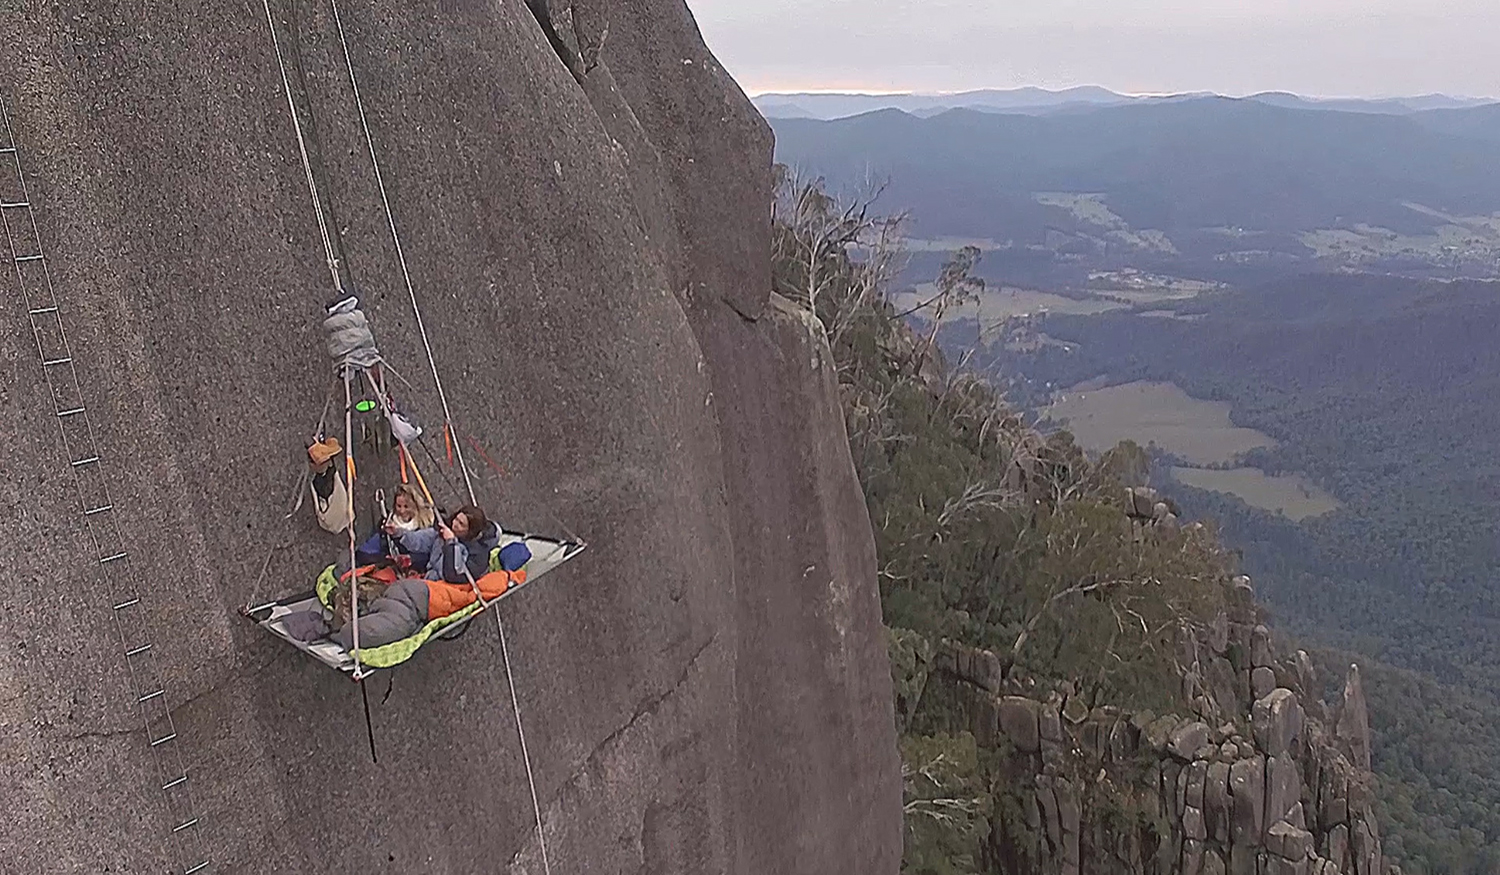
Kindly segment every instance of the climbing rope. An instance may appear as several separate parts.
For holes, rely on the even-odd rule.
[[[270,5],[270,0],[262,0],[284,90],[292,120],[302,163],[310,193],[322,243],[325,250],[327,265],[330,271],[334,288],[342,293],[342,287],[327,221],[322,206],[306,145],[306,141],[294,101],[285,62]]]
[[[359,89],[337,0],[329,0],[374,173],[404,281],[443,412],[445,429],[454,431],[451,410],[406,261]],[[342,294],[337,264],[295,104],[269,0],[263,0],[264,7],[311,197],[334,286]],[[533,769],[525,739],[518,699],[516,694],[502,619],[495,611],[497,630],[533,806],[539,847],[545,874],[550,875],[550,866]],[[346,458],[348,463],[350,514],[353,519],[354,462],[352,452],[352,396],[347,366],[344,373],[346,401]],[[359,675],[357,582],[351,565],[351,589],[355,675]],[[470,503],[477,504],[470,470],[463,456],[461,442],[455,441],[455,450]],[[352,521],[350,529],[351,564],[356,561],[356,537]],[[471,584],[478,594],[478,586],[469,574]],[[426,493],[426,485],[418,472],[418,479]]]
[[[517,696],[510,666],[507,643],[500,612],[496,610],[492,612],[496,619],[497,629],[502,651],[502,658],[512,703],[515,720],[534,811],[539,847],[545,875],[550,875],[550,865],[532,765],[527,746]]]
[[[358,608],[359,586],[355,505],[356,466],[352,438],[352,417],[353,405],[350,367],[346,364],[343,368],[343,379],[345,394],[345,455],[347,470],[347,490],[349,521],[348,528],[349,536],[350,566],[349,577],[352,633],[351,654],[354,660],[353,676],[359,685],[372,762],[378,763],[367,689],[364,685],[360,654],[359,612]]]
[[[432,347],[418,303],[381,171],[354,69],[337,1],[329,0],[341,45],[369,155],[403,278],[410,300],[414,316],[424,347],[442,408],[446,428],[452,428],[451,410],[435,359]],[[457,455],[471,504],[478,504],[469,471],[463,459],[460,446]]]
[[[538,843],[545,875],[550,875],[550,861],[548,856],[533,768],[526,739],[511,668],[507,641],[500,612],[495,610],[497,634],[502,650],[502,661],[513,706],[513,713],[515,720],[532,802],[538,837]],[[419,468],[406,443],[398,440],[402,451],[408,458],[412,472],[430,505],[435,507],[436,503]],[[396,415],[388,394],[381,383],[370,376],[367,370],[366,379],[388,417]],[[464,574],[483,611],[491,607],[466,564]]]

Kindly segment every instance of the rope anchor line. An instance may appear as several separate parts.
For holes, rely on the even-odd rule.
[[[329,0],[366,144],[404,282],[443,412],[445,429],[454,432],[451,409],[415,291],[378,159],[337,0]],[[310,194],[334,287],[343,294],[337,263],[307,149],[305,136],[297,114],[286,66],[269,0],[262,0]],[[550,875],[550,863],[533,769],[528,750],[502,622],[497,611],[497,630],[534,812],[536,831],[544,872]],[[453,444],[470,502],[477,504],[471,473],[463,455],[462,442],[455,440]],[[357,581],[351,580],[356,668],[358,674],[358,628]],[[346,369],[344,376],[346,399],[346,442],[352,438],[350,395],[350,377]],[[352,442],[345,445],[350,465],[350,514],[352,520],[353,510]],[[352,521],[350,527],[351,562],[355,560],[355,536]]]
[[[329,0],[368,152],[401,271],[411,304],[413,313],[424,347],[443,412],[445,427],[452,429],[453,418],[447,395],[443,385],[430,340],[419,306],[381,170],[354,68],[337,0]],[[462,456],[462,448],[458,447],[456,452],[471,504],[478,504],[468,467]]]

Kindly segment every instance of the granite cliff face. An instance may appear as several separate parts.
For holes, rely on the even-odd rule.
[[[545,3],[343,1],[339,7],[408,264],[456,416],[503,461],[504,475],[482,474],[480,497],[506,525],[550,532],[560,519],[590,542],[589,551],[504,608],[554,872],[895,872],[901,849],[900,773],[870,534],[821,329],[769,295],[770,131],[708,51],[680,0]],[[129,558],[101,568],[89,543],[24,309],[8,272],[0,354],[13,378],[0,391],[0,482],[10,495],[3,555],[15,586],[0,619],[0,792],[11,812],[0,832],[0,871],[184,872],[204,852],[218,872],[541,872],[526,782],[493,632],[482,628],[424,652],[370,696],[381,761],[371,764],[357,689],[236,616],[239,605],[300,588],[337,544],[307,517],[279,520],[331,376],[317,331],[330,283],[261,4],[61,3],[0,9],[5,94]],[[425,363],[327,5],[271,3],[341,261],[362,290],[387,357],[425,391]],[[154,630],[152,655],[179,733],[164,749],[187,766],[196,823],[180,832],[163,804],[161,761],[147,746],[111,600],[135,590]]]

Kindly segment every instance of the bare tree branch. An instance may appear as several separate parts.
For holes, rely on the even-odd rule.
[[[972,511],[982,508],[1001,508],[1013,502],[1014,495],[1011,491],[1001,487],[995,487],[979,481],[969,483],[961,494],[948,499],[938,516],[936,526],[938,533],[944,532],[958,518]]]
[[[1132,579],[1112,579],[1085,584],[1078,584],[1056,592],[1049,596],[1041,608],[1032,616],[1016,639],[1011,649],[1011,659],[1014,663],[1029,638],[1054,605],[1064,598],[1074,595],[1084,595],[1134,583]]]

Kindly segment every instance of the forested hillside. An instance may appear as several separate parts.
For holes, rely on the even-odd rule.
[[[1341,707],[1328,709],[1308,656],[1276,657],[1251,591],[1210,525],[1180,525],[1170,505],[1145,488],[1150,459],[1129,442],[1091,460],[1064,431],[1043,439],[988,383],[938,350],[939,328],[952,307],[982,290],[973,249],[961,249],[941,267],[932,298],[918,309],[932,329],[918,331],[887,299],[898,264],[893,256],[896,222],[872,215],[865,203],[838,203],[818,188],[783,176],[777,207],[775,279],[777,292],[811,311],[829,339],[845,409],[850,445],[874,527],[884,616],[890,640],[906,790],[906,873],[1022,875],[1055,871],[1168,875],[1257,865],[1324,872],[1324,856],[1348,873],[1385,875],[1364,758],[1370,744],[1357,673],[1351,673]]]
[[[1495,872],[1500,841],[1500,763],[1492,727],[1500,725],[1500,592],[1495,585],[1500,567],[1500,345],[1500,286],[1477,282],[1425,283],[1389,277],[1323,275],[1296,278],[1241,292],[1227,292],[1175,307],[1176,318],[1143,318],[1131,310],[1084,317],[1049,316],[1044,327],[1048,336],[1077,346],[1047,346],[1022,352],[991,346],[980,358],[1016,378],[1015,398],[1036,405],[1050,390],[1100,376],[1110,383],[1145,379],[1174,382],[1195,397],[1229,402],[1237,425],[1260,429],[1279,445],[1249,453],[1245,461],[1270,472],[1306,474],[1344,503],[1341,510],[1297,524],[1220,493],[1176,487],[1186,515],[1218,518],[1276,614],[1277,625],[1309,639],[1376,657],[1387,666],[1369,697],[1378,734],[1374,760],[1386,787],[1386,815],[1412,872]]]
[[[1103,374],[1113,383],[1144,379],[1175,382],[1193,396],[1231,403],[1236,423],[1264,431],[1281,442],[1276,449],[1253,451],[1248,460],[1267,471],[1303,472],[1339,497],[1348,509],[1295,527],[1246,523],[1240,528],[1264,549],[1249,551],[1283,580],[1267,593],[1288,618],[1382,641],[1376,655],[1403,666],[1433,671],[1445,680],[1463,680],[1500,694],[1500,655],[1480,648],[1499,647],[1500,594],[1494,588],[1500,520],[1500,415],[1500,346],[1492,341],[1500,327],[1500,287],[1486,283],[1418,283],[1392,278],[1326,276],[1298,279],[1180,307],[1179,316],[1202,315],[1200,320],[1141,318],[1133,313],[1047,318],[1048,336],[1080,345],[1070,351],[1053,345],[1005,361],[1012,373],[1024,374],[1031,385],[1067,386]],[[1325,581],[1314,588],[1285,578],[1293,570]]]

